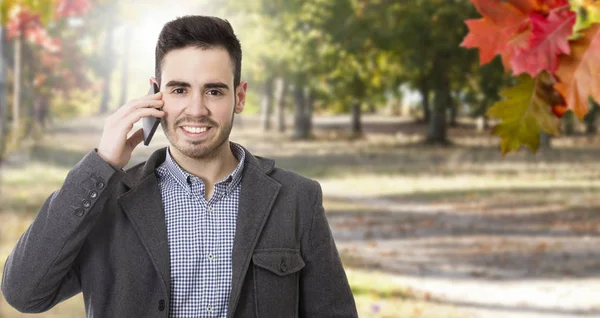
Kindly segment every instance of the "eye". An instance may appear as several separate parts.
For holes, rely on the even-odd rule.
[[[219,96],[223,94],[218,90],[216,90],[212,89],[214,90],[209,90],[207,93],[210,95],[215,96]]]
[[[177,89],[173,90],[173,93],[177,94],[181,94],[185,93],[185,89],[181,88],[175,88]]]

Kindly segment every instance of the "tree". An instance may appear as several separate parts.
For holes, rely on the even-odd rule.
[[[286,130],[285,114],[286,98],[288,86],[284,78],[279,77],[276,81],[275,100],[275,105],[277,108],[277,131],[283,134]]]
[[[113,39],[116,17],[116,9],[114,3],[107,3],[104,7],[105,12],[109,12],[105,25],[105,34],[103,52],[104,59],[101,74],[103,80],[102,87],[102,95],[99,107],[99,113],[104,114],[108,112],[111,93],[111,86],[115,55],[113,51]]]
[[[598,103],[592,100],[591,102],[591,106],[590,110],[586,115],[584,118],[585,125],[586,127],[586,134],[591,135],[592,135],[596,134],[597,130],[597,120],[598,114],[600,111]]]
[[[86,82],[80,80],[81,74],[77,68],[70,67],[67,77],[61,63],[65,50],[72,49],[67,42],[62,41],[59,35],[63,30],[69,29],[67,19],[84,14],[89,9],[90,3],[86,0],[51,0],[47,1],[25,0],[23,1],[3,1],[0,8],[1,25],[3,29],[2,53],[0,55],[2,66],[12,70],[14,82],[12,108],[12,138],[16,141],[21,138],[21,122],[27,122],[26,129],[30,130],[47,106],[48,93],[50,86],[57,91],[64,91],[71,82],[71,76],[79,85]],[[0,96],[2,100],[2,109],[6,115],[7,108],[4,101],[6,94],[5,85]],[[77,52],[69,52],[69,63],[77,63]],[[0,139],[1,144],[0,149],[6,150],[6,132]],[[27,103],[22,106],[22,97],[27,96]],[[12,46],[12,59],[8,55],[11,51],[4,50]],[[2,72],[2,80],[6,78],[6,73]],[[7,131],[5,124],[2,131]],[[60,81],[55,80],[60,76]]]
[[[0,21],[0,165],[4,156],[5,152],[5,148],[7,141],[7,135],[8,131],[7,122],[8,113],[6,96],[7,86],[7,81],[6,66],[4,60],[4,50],[6,47],[6,34],[2,25],[2,21]]]
[[[473,54],[465,54],[457,46],[467,30],[462,23],[462,19],[474,13],[469,4],[462,1],[427,0],[414,2],[396,6],[398,14],[406,18],[400,20],[397,27],[398,42],[395,49],[400,55],[401,61],[406,61],[404,74],[412,84],[418,87],[424,96],[424,105],[427,106],[429,91],[433,92],[433,101],[426,140],[427,144],[448,144],[447,133],[447,119],[446,115],[448,106],[452,104],[452,89],[462,89],[467,80],[468,71],[475,58]]]

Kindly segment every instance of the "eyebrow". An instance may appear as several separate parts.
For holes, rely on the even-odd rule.
[[[209,89],[220,88],[224,89],[229,90],[229,86],[227,84],[220,82],[211,82],[213,83],[208,83],[204,84],[204,89]],[[187,82],[174,80],[170,80],[166,85],[166,87],[182,87],[191,88],[191,84]]]

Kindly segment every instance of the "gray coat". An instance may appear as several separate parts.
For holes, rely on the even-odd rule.
[[[8,303],[20,311],[34,313],[48,310],[60,302],[82,292],[88,317],[167,317],[169,310],[170,272],[169,248],[161,195],[154,171],[165,159],[166,147],[152,154],[148,161],[125,171],[116,171],[91,150],[68,174],[62,187],[48,198],[34,221],[20,239],[7,260],[2,281],[2,291]],[[243,178],[232,258],[232,285],[227,317],[357,317],[355,303],[322,207],[322,192],[318,183],[294,173],[274,167],[273,160],[256,157],[247,152]]]

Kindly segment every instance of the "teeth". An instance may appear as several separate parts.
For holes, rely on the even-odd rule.
[[[183,129],[188,132],[193,133],[201,133],[206,131],[207,129],[207,127],[194,127],[184,126]]]

